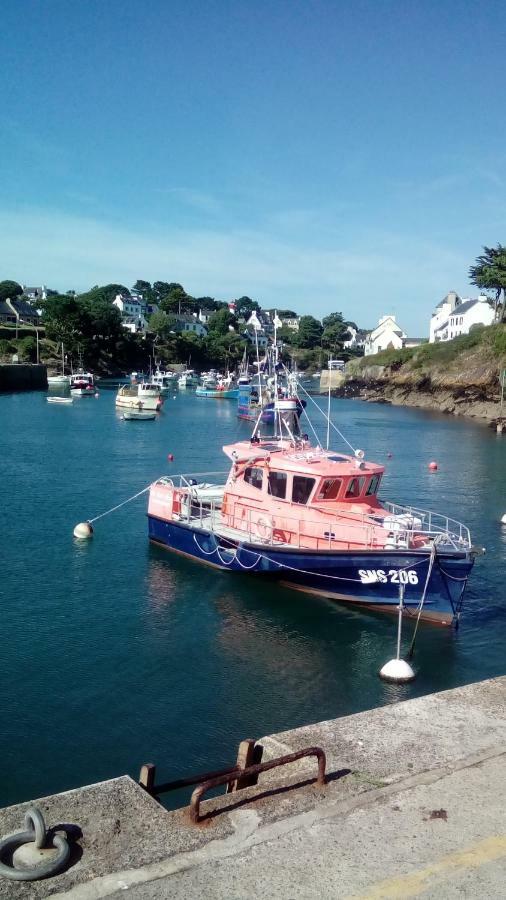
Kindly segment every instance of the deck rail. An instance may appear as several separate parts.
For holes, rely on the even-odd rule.
[[[197,478],[229,475],[223,472],[207,472],[181,475],[175,477],[163,476],[158,483],[170,484],[181,492],[182,502],[178,519],[208,529],[222,537],[275,546],[289,545],[301,549],[334,549],[338,546],[347,549],[358,547],[407,550],[434,543],[451,547],[456,550],[471,550],[471,537],[468,527],[456,520],[442,514],[412,506],[406,506],[388,501],[384,502],[384,508],[376,514],[351,512],[340,509],[338,519],[328,510],[321,510],[325,518],[313,519],[282,513],[269,513],[264,511],[261,505],[244,507],[244,503],[229,499],[224,513],[221,502],[199,498]],[[387,541],[383,540],[386,531]]]

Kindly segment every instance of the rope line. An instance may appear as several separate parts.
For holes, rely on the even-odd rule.
[[[131,497],[118,504],[110,509],[100,514],[93,518],[87,520],[90,524],[107,515],[115,511],[130,502],[134,500],[146,492],[151,488],[152,484],[151,483],[137,493]]]
[[[297,381],[297,385],[299,389],[301,389],[308,398],[318,410],[324,418],[325,420],[329,422],[331,426],[341,438],[355,454],[356,450],[343,434],[322,409],[319,405],[304,387],[298,379]],[[290,374],[287,368],[283,363],[283,366],[285,373]],[[307,413],[306,413],[308,420],[310,419]],[[297,396],[299,400],[298,394]]]

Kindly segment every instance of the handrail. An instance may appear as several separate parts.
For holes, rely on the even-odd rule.
[[[378,512],[362,513],[339,509],[338,517],[331,509],[319,509],[322,519],[305,519],[279,511],[273,514],[267,513],[273,524],[271,537],[261,543],[280,543],[274,539],[274,531],[285,531],[295,538],[297,547],[303,546],[304,538],[317,541],[317,545],[332,547],[333,541],[348,545],[359,543],[368,547],[383,546],[374,539],[377,528],[389,528],[388,516],[410,516],[422,520],[420,524],[399,519],[397,528],[393,528],[397,549],[413,549],[401,543],[419,535],[430,541],[446,542],[460,550],[472,547],[469,528],[459,521],[439,513],[412,506],[408,506],[384,500],[384,506]],[[189,484],[190,477],[228,476],[228,472],[218,471],[202,472],[163,476],[154,483],[178,485],[179,490],[186,491],[193,502],[188,503],[185,518],[189,523],[195,516],[193,510],[199,506],[199,519],[209,518],[212,532],[222,523],[221,509],[212,501],[205,503],[191,492],[198,486]],[[228,514],[231,527],[247,534],[250,542],[259,536],[254,533],[256,523],[252,519],[252,512],[262,516],[262,509],[248,506],[247,517],[236,524],[236,503],[232,502]],[[351,531],[351,540],[346,541],[346,536],[338,537],[339,531]],[[354,542],[353,536],[357,534],[357,529],[363,533],[360,539]]]
[[[200,804],[203,794],[213,788],[218,787],[240,777],[256,776],[271,769],[297,761],[302,758],[310,756],[318,757],[318,773],[316,781],[317,785],[321,787],[326,784],[326,755],[322,748],[315,746],[300,750],[272,760],[243,768],[237,768],[201,783],[192,793],[189,812],[191,821],[196,825],[201,821],[200,812]]]

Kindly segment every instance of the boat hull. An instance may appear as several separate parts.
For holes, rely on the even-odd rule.
[[[132,410],[140,410],[157,411],[161,406],[160,398],[157,396],[154,397],[146,396],[141,397],[137,396],[133,397],[127,396],[117,396],[116,399],[115,404],[117,408]]]
[[[373,550],[369,551],[316,551],[220,539],[212,532],[181,522],[167,521],[148,514],[150,540],[166,548],[224,571],[240,572],[274,579],[291,588],[342,602],[383,611],[394,612],[398,609],[400,586],[404,584],[404,603],[409,614],[416,615],[425,589],[425,595],[420,618],[440,624],[452,624],[460,614],[466,583],[474,563],[473,553],[465,551],[439,552],[432,563],[430,551]]]
[[[196,393],[197,396],[214,399],[237,399],[238,395],[238,389],[229,389],[231,390],[223,389],[224,390],[201,388],[197,388]]]

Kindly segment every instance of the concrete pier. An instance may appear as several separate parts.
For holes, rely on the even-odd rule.
[[[292,900],[296,898],[503,897],[506,872],[506,678],[499,678],[262,738],[264,761],[315,744],[327,753],[327,784],[322,788],[315,785],[316,761],[308,759],[264,774],[257,786],[202,802],[203,824],[191,825],[187,808],[168,813],[127,776],[37,801],[50,827],[64,822],[74,825],[73,865],[60,876],[28,884],[0,880],[0,898],[68,897],[77,900],[106,897],[157,898],[249,898],[255,895]],[[0,836],[20,829],[27,804],[0,810]]]
[[[10,392],[26,390],[46,390],[48,386],[47,377],[47,369],[45,365],[39,364],[32,364],[15,363],[11,364],[0,364],[0,392]]]

